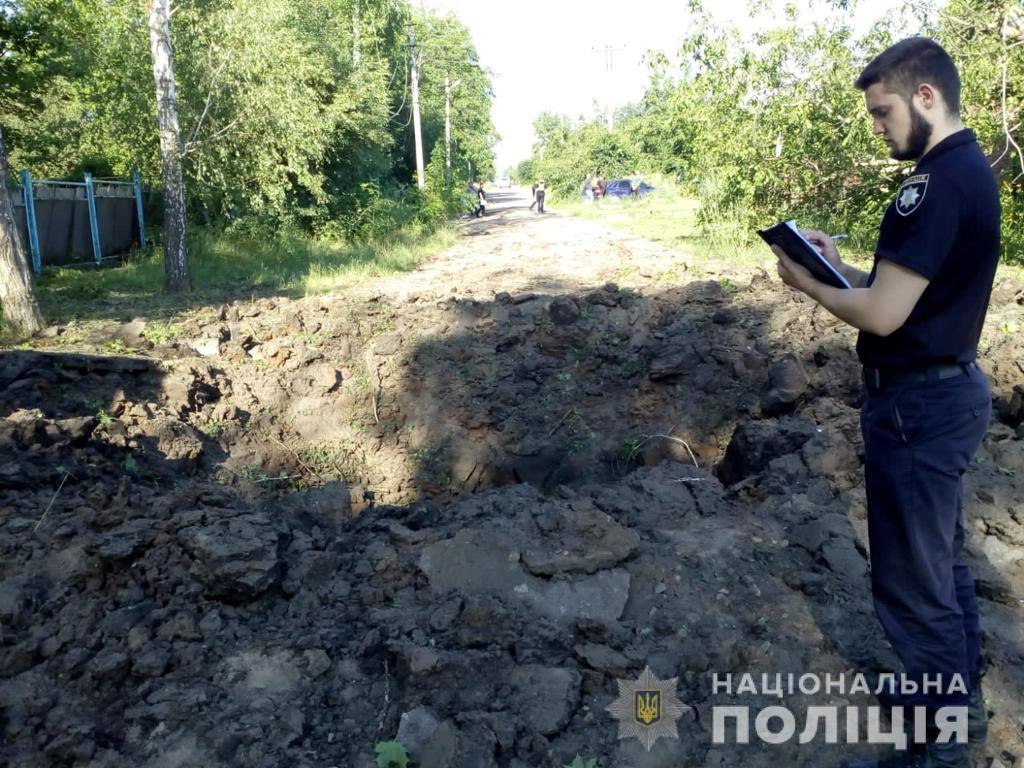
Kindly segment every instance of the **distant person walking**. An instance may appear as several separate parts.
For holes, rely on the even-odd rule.
[[[596,201],[601,199],[606,195],[607,183],[601,174],[598,172],[593,184],[593,194],[595,202]]]
[[[544,209],[546,194],[546,187],[544,179],[539,179],[536,184],[535,197],[535,201],[537,205],[537,212],[541,214],[545,213],[545,207]]]
[[[537,195],[538,183],[535,179],[531,187],[531,203],[528,210],[533,210],[537,203]]]
[[[476,186],[477,204],[477,208],[475,212],[476,217],[480,218],[486,215],[486,195],[483,183],[478,181]]]
[[[638,170],[634,170],[629,180],[630,184],[630,193],[631,199],[637,199],[639,196],[641,185],[643,180]]]

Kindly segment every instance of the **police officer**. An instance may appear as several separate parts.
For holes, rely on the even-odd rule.
[[[920,766],[930,768],[968,768],[967,748],[962,742],[938,743],[935,714],[943,707],[967,707],[970,740],[983,740],[988,726],[979,688],[982,665],[979,622],[974,583],[961,554],[964,539],[962,475],[985,434],[991,408],[989,385],[974,361],[998,260],[1000,213],[996,180],[973,134],[960,121],[960,79],[949,54],[932,40],[916,37],[901,41],[881,53],[865,68],[854,85],[864,93],[874,132],[884,139],[894,159],[918,161],[913,171],[902,183],[882,219],[872,270],[868,274],[843,263],[831,238],[815,230],[804,234],[851,283],[851,290],[824,285],[775,246],[779,277],[860,331],[856,349],[864,368],[865,399],[861,410],[871,561],[872,591],[877,616],[911,683],[892,696],[911,720],[911,707],[926,706],[930,724],[927,746],[912,747],[880,762],[857,763],[861,766]]]

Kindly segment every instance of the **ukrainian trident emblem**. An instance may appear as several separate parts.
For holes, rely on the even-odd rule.
[[[648,752],[659,737],[678,738],[676,722],[685,712],[693,710],[677,698],[675,691],[678,677],[663,681],[657,679],[649,667],[646,667],[637,681],[617,681],[620,696],[606,708],[619,722],[619,739],[636,736]]]

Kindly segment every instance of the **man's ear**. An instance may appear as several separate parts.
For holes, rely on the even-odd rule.
[[[930,110],[944,107],[944,101],[941,94],[935,87],[928,83],[920,83],[914,93],[914,96],[918,99],[920,106],[926,110]]]

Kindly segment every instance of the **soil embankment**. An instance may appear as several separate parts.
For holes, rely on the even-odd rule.
[[[558,216],[535,216],[511,193],[492,196],[491,216],[466,224],[463,242],[416,272],[372,283],[351,296],[237,302],[200,312],[172,332],[150,333],[142,319],[96,327],[70,351],[64,328],[33,350],[10,350],[0,356],[0,763],[22,766],[371,766],[374,743],[400,735],[423,766],[562,766],[578,752],[608,766],[835,766],[865,751],[861,744],[712,745],[710,710],[716,704],[779,705],[778,698],[715,694],[711,675],[879,673],[895,665],[870,608],[856,361],[849,330],[760,270],[713,272],[659,246]],[[1020,766],[1024,758],[1024,350],[1019,334],[1024,289],[1007,281],[997,285],[981,353],[997,403],[987,439],[966,476],[967,550],[978,580],[990,666],[985,686],[994,715],[984,765]],[[648,754],[634,739],[622,741],[606,708],[618,695],[615,679],[635,679],[646,664],[661,678],[678,677],[678,697],[697,711]],[[800,725],[809,706],[875,704],[871,697],[821,694],[786,698]]]

